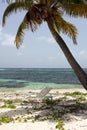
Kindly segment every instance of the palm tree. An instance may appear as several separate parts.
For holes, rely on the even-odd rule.
[[[61,32],[69,36],[73,41],[73,43],[77,44],[76,39],[77,34],[77,30],[75,26],[67,21],[65,19],[64,21],[63,15],[66,14],[72,17],[76,17],[81,16],[79,17],[87,18],[87,5],[83,3],[83,0],[16,0],[13,2],[9,3],[3,15],[3,21],[2,19],[3,26],[5,25],[6,21],[6,17],[7,17],[13,12],[17,13],[17,10],[25,10],[26,12],[26,14],[23,20],[18,29],[15,39],[16,46],[18,49],[23,41],[23,36],[25,28],[26,29],[31,29],[32,32],[34,32],[42,22],[46,22],[54,38],[58,44],[61,48],[67,59],[77,76],[84,88],[87,90],[87,75],[80,66],[74,58],[67,46],[66,44],[60,35],[60,31]],[[7,0],[8,2],[11,0]]]

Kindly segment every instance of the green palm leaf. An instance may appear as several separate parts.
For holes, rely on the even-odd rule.
[[[87,17],[87,5],[80,3],[83,3],[83,0],[33,0],[14,0],[15,2],[10,3],[6,9],[3,16],[3,20],[2,22],[4,26],[6,19],[12,12],[16,12],[18,10],[27,10],[28,12],[19,27],[18,30],[16,37],[16,46],[19,47],[22,42],[22,38],[24,33],[23,32],[24,30],[30,28],[32,32],[36,30],[37,29],[37,25],[39,25],[43,22],[41,21],[46,21],[46,19],[49,19],[49,21],[51,16],[52,21],[49,22],[53,22],[53,26],[57,33],[59,33],[61,32],[68,35],[68,36],[72,38],[73,42],[76,43],[76,39],[77,31],[76,27],[70,23],[64,20],[62,16],[64,13],[68,14],[68,15],[76,17],[77,16],[81,16]],[[35,2],[37,3],[34,3]]]
[[[67,35],[71,38],[72,38],[73,42],[76,44],[77,44],[76,39],[77,34],[77,30],[75,26],[72,24],[64,20],[60,15],[61,14],[57,14],[57,15],[53,17],[53,24],[55,29],[59,34],[61,32]]]
[[[37,24],[38,26],[37,22],[30,19],[29,18],[29,12],[27,12],[24,19],[20,25],[17,32],[15,39],[16,47],[19,48],[23,41],[24,31],[24,30],[29,29],[31,29],[32,32],[36,30],[37,28]]]
[[[15,39],[16,47],[19,48],[23,40],[23,33],[24,35],[23,30],[26,29],[26,25],[27,26],[25,22],[23,21],[20,25],[17,32]]]
[[[84,0],[57,0],[57,2],[59,2],[63,4],[83,4],[84,2]]]
[[[6,17],[8,17],[12,12],[16,12],[18,10],[28,10],[31,5],[32,7],[33,2],[32,4],[31,1],[26,1],[28,2],[16,2],[12,3],[9,5],[8,6],[5,11],[3,15],[2,23],[4,27],[6,21]]]
[[[62,11],[63,11],[67,14],[74,17],[78,17],[76,16],[87,18],[87,5],[85,4],[67,4],[65,5],[60,5],[60,9],[62,9]]]

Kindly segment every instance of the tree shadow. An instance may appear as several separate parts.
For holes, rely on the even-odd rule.
[[[43,105],[39,105],[39,103],[35,106],[34,104],[34,110],[38,111],[38,115],[35,118],[35,120],[44,120],[46,119],[50,121],[57,121],[61,119],[63,119],[65,121],[78,120],[78,118],[85,119],[87,118],[87,101],[80,101],[77,99],[68,100],[64,97],[59,99],[53,100],[46,99],[42,104]]]
[[[60,120],[61,119],[65,121],[79,120],[78,119],[78,118],[85,119],[87,118],[87,101],[80,101],[77,99],[68,99],[65,97],[61,97],[63,98],[55,99],[44,99],[40,101],[31,100],[31,99],[25,101],[25,100],[21,103],[19,108],[13,109],[7,109],[7,111],[3,111],[0,113],[0,117],[5,116],[13,117],[23,115],[29,115],[31,114],[34,120],[37,121],[42,121],[47,120],[51,122]]]

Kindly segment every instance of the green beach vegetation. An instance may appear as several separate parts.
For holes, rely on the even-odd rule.
[[[58,124],[56,125],[56,129],[61,130],[65,130],[64,125],[64,124],[63,120],[59,120]]]
[[[15,109],[16,107],[16,105],[14,105],[12,100],[2,100],[3,104],[4,103],[1,107],[0,105],[0,108],[8,108]]]
[[[40,25],[44,22],[46,22],[49,28],[49,29],[53,36],[56,41],[62,50],[66,58],[73,69],[78,78],[85,89],[87,90],[87,75],[77,62],[70,51],[60,34],[61,32],[72,38],[74,44],[77,44],[76,37],[77,39],[77,28],[71,23],[65,20],[63,16],[67,14],[70,18],[75,17],[75,18],[78,17],[87,18],[87,6],[84,2],[83,0],[14,0],[14,2],[10,0],[7,0],[8,4],[8,5],[3,15],[3,19],[2,22],[3,26],[4,26],[6,22],[6,18],[13,12],[17,13],[17,11],[25,10],[26,12],[25,16],[18,29],[15,39],[15,43],[17,48],[19,48],[23,41],[24,30],[26,29],[30,29],[33,32],[37,30]]]
[[[13,118],[6,116],[2,116],[4,117],[0,117],[0,124],[5,123],[9,123],[13,121]]]
[[[23,99],[23,96],[20,100],[19,97],[15,97],[15,99],[0,99],[0,110],[3,110],[5,107],[5,112],[0,117],[0,125],[8,123],[25,123],[29,122],[34,123],[38,121],[47,121],[45,120],[51,121],[56,123],[55,128],[58,130],[65,130],[64,126],[65,122],[67,122],[71,121],[73,116],[77,114],[80,115],[81,111],[83,114],[87,109],[87,93],[79,91],[74,91],[76,92],[70,92],[62,93],[62,95],[59,93],[60,94],[57,99],[53,98],[52,99],[48,98],[45,98],[39,102],[35,100],[34,99],[32,103],[32,99],[29,97],[28,96],[26,100]],[[7,97],[6,93],[5,92],[5,97]],[[25,97],[27,94],[28,93],[25,93]],[[19,95],[20,96],[21,96],[20,92]],[[11,107],[8,106],[10,105]],[[61,95],[61,97],[59,96]],[[7,93],[8,95],[8,92]],[[5,105],[2,105],[3,104]]]

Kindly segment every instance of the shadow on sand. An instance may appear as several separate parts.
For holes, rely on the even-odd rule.
[[[25,101],[26,100],[23,100],[19,103],[14,103],[17,107],[14,109],[10,109],[6,108],[7,110],[3,112],[3,110],[0,114],[0,117],[6,116],[13,117],[18,116],[18,117],[22,115],[22,117],[26,115],[29,116],[29,115],[33,118],[29,118],[34,120],[37,121],[42,121],[46,120],[51,121],[59,121],[57,120],[61,119],[65,121],[79,120],[78,119],[78,118],[85,119],[87,118],[87,101],[82,101],[77,99],[79,98],[73,99],[69,99],[65,97],[60,97],[62,98],[54,99],[44,99],[40,101],[34,100],[29,99]],[[1,107],[0,109],[2,109]]]

